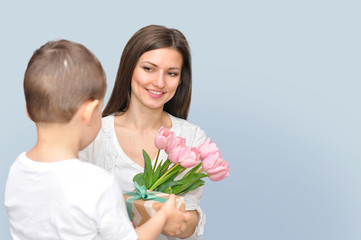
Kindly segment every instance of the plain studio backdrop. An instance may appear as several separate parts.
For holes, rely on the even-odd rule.
[[[193,61],[193,94],[189,120],[202,127],[220,149],[223,157],[229,162],[231,170],[229,177],[221,182],[206,181],[201,204],[207,215],[207,222],[203,239],[290,240],[357,240],[361,239],[361,67],[361,5],[359,1],[339,0],[269,1],[265,0],[247,1],[156,1],[35,1],[14,1],[0,2],[0,54],[1,104],[0,221],[1,239],[11,239],[8,220],[4,206],[4,189],[10,165],[21,152],[30,150],[36,141],[35,125],[26,117],[22,84],[25,70],[33,51],[50,40],[67,39],[84,44],[100,59],[107,74],[108,89],[105,101],[109,99],[122,51],[129,38],[140,28],[150,24],[157,24],[179,29],[185,34],[191,46]]]

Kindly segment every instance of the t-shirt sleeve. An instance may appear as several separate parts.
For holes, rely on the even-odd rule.
[[[96,216],[99,235],[104,239],[115,240],[123,239],[126,240],[130,240],[139,239],[131,223],[127,214],[126,208],[123,196],[120,191],[118,184],[114,180],[112,184],[103,194],[100,198],[98,204],[97,203]]]
[[[204,226],[206,222],[206,216],[205,214],[200,206],[200,201],[202,196],[203,188],[204,187],[200,187],[195,190],[191,191],[184,195],[186,210],[196,210],[198,213],[199,219],[196,230],[190,238],[187,238],[187,240],[196,239],[198,239],[198,236],[202,235],[204,232]]]

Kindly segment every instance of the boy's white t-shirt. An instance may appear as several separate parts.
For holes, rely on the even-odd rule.
[[[14,240],[21,239],[88,239],[138,239],[136,233],[128,217],[123,197],[113,175],[100,168],[88,163],[82,162],[77,159],[71,159],[58,162],[37,162],[27,158],[26,153],[22,153],[11,166],[5,190],[5,205],[9,219],[12,236]]]

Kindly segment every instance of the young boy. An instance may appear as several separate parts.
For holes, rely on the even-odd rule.
[[[119,187],[111,174],[93,165],[78,160],[78,152],[86,147],[96,136],[101,126],[101,113],[106,87],[106,79],[104,71],[98,59],[83,45],[65,40],[61,40],[48,43],[35,51],[28,64],[24,79],[24,88],[27,113],[30,119],[36,123],[38,139],[36,145],[30,151],[22,153],[11,166],[5,192],[5,203],[11,227],[11,233],[14,239],[156,239],[168,219],[178,219],[178,221],[172,221],[175,235],[184,229],[187,216],[175,208],[175,200],[173,196],[167,201],[159,212],[145,224],[134,230],[126,212],[124,200]]]

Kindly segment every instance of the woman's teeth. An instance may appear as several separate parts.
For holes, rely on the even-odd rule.
[[[153,94],[159,95],[163,93],[161,92],[151,90],[147,90]]]

